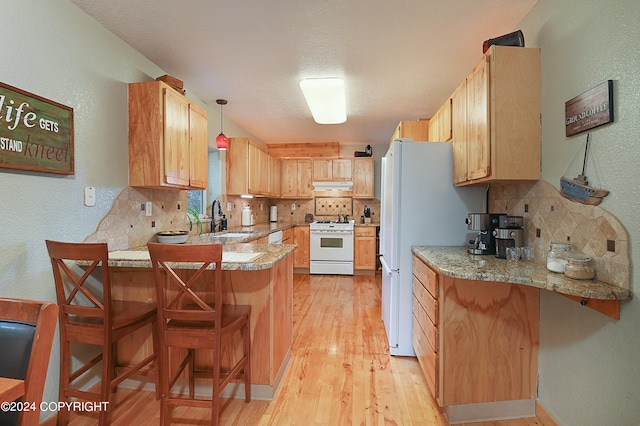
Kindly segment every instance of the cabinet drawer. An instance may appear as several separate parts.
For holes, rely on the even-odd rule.
[[[430,320],[434,325],[438,325],[438,302],[427,290],[420,280],[413,276],[413,292],[414,296],[420,304],[426,313]]]
[[[413,275],[420,280],[425,287],[433,297],[434,299],[438,299],[438,275],[432,270],[428,266],[418,259],[414,257],[413,264]]]
[[[437,353],[431,350],[430,346],[427,341],[425,335],[422,331],[414,315],[413,345],[418,360],[432,394],[435,398],[439,398],[439,388],[438,384],[439,366],[439,358]]]
[[[375,237],[376,235],[376,228],[372,226],[357,226],[355,227],[354,228],[354,234],[356,237],[360,236]]]
[[[435,352],[439,352],[439,331],[437,327],[431,322],[422,306],[414,296],[413,303],[413,312],[414,318],[417,322],[430,345],[431,349]]]

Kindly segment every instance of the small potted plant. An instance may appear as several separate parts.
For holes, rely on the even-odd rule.
[[[187,210],[187,216],[189,223],[189,230],[191,231],[194,223],[197,223],[198,227],[198,235],[202,234],[203,230],[203,223],[200,217],[199,213],[197,209],[193,207],[188,207]]]

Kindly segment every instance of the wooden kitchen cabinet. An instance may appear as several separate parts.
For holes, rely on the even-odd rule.
[[[393,134],[390,141],[391,144],[395,138],[408,138],[417,141],[429,141],[429,127],[430,119],[420,119],[418,120],[406,120],[400,121]]]
[[[444,103],[438,110],[431,119],[429,123],[429,136],[428,141],[447,142],[451,140],[452,136],[452,102],[450,97]]]
[[[282,243],[285,244],[295,244],[294,239],[294,228],[290,228],[283,230],[283,236]]]
[[[247,138],[230,138],[226,156],[226,191],[227,195],[242,195],[247,194],[264,196],[269,195],[269,156],[265,149],[261,146]]]
[[[281,198],[281,178],[282,174],[281,165],[281,159],[270,156],[268,158],[268,188],[267,193],[270,197]]]
[[[377,248],[376,243],[376,227],[372,226],[354,226],[354,270],[358,271],[375,272],[376,268],[376,252]]]
[[[298,246],[294,253],[294,268],[301,268],[310,269],[310,227],[308,226],[294,226],[294,243]]]
[[[470,73],[452,97],[452,121],[454,149],[454,184],[459,185],[485,184],[492,182],[539,180],[541,175],[540,164],[540,153],[541,133],[540,124],[541,102],[541,74],[539,49],[502,46],[492,46]],[[465,97],[465,113],[456,110]],[[464,126],[465,132],[459,131]]]
[[[281,198],[313,198],[312,173],[312,159],[283,159],[281,167]]]
[[[467,181],[467,118],[467,86],[465,78],[451,96],[452,106],[452,142],[454,165],[453,178],[455,184]]]
[[[539,289],[510,283],[488,282],[459,279],[437,273],[415,255],[413,261],[413,346],[430,390],[450,422],[465,416],[481,416],[484,410],[491,408],[505,414],[511,413],[523,404],[535,408],[537,384]],[[465,422],[478,421],[465,417]]]
[[[353,198],[374,198],[374,159],[370,157],[357,157],[353,159]]]
[[[338,158],[330,159],[323,158],[319,159],[313,159],[313,181],[352,181],[352,174],[353,166],[352,159],[342,158]]]
[[[186,189],[206,189],[208,185],[208,141],[207,116],[205,111],[162,81],[130,83],[128,87],[129,107],[129,186]]]

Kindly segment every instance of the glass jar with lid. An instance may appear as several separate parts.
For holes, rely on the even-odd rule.
[[[582,254],[569,254],[567,258],[567,263],[565,267],[564,273],[567,277],[575,279],[593,279],[595,275],[595,271],[591,263],[592,259],[590,256]]]
[[[547,253],[547,269],[553,272],[560,273],[564,273],[567,262],[568,256],[571,250],[571,245],[567,242],[551,242],[550,249]]]

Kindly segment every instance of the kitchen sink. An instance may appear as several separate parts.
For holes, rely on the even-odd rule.
[[[252,232],[228,232],[230,233],[216,234],[211,235],[218,238],[240,238],[249,236]]]

